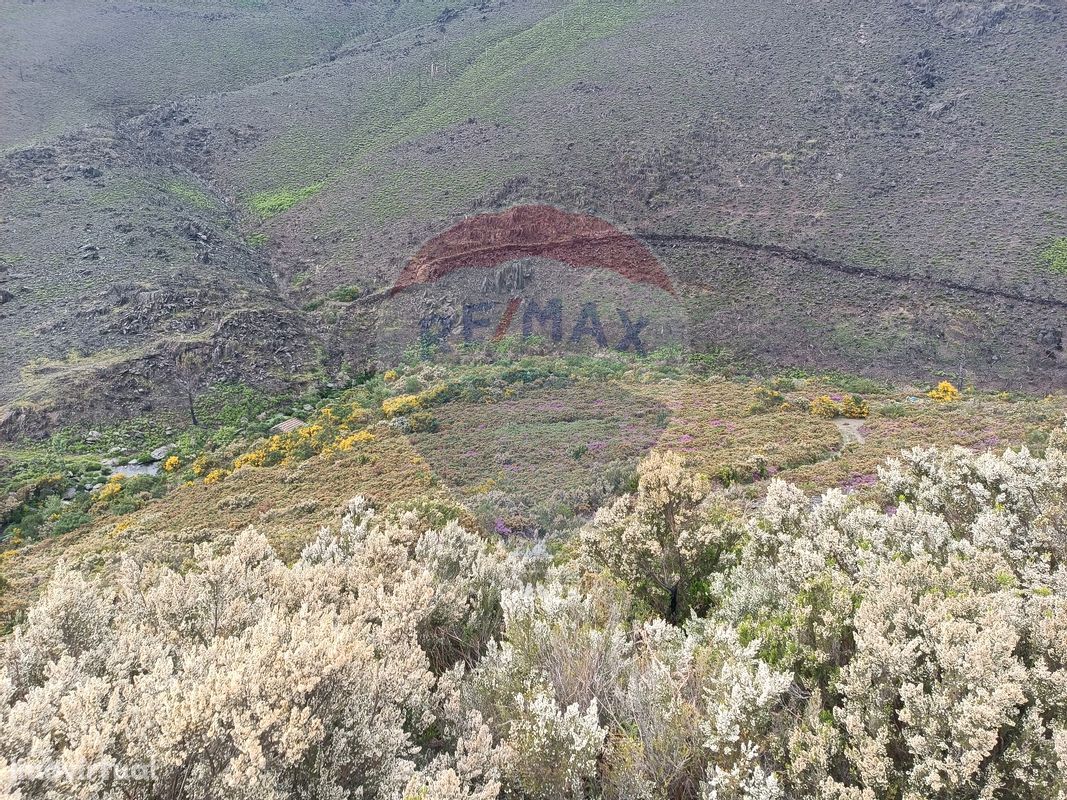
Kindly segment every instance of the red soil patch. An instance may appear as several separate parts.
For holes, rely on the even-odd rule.
[[[581,268],[597,268],[611,270],[631,281],[656,286],[670,294],[675,294],[673,284],[651,251],[642,242],[601,219],[589,215],[569,213],[549,206],[531,205],[516,207],[500,213],[480,215],[463,221],[425,243],[403,270],[391,292],[395,294],[415,285],[432,283],[458,268],[492,268],[522,257],[543,257]]]

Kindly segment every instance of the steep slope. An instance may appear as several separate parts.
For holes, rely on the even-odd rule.
[[[0,10],[0,102],[5,112],[0,119],[0,147],[5,149],[63,133],[79,124],[121,120],[158,104],[192,94],[231,90],[325,60],[351,40],[384,38],[406,28],[431,22],[440,12],[443,4],[401,0],[385,3],[319,0],[154,0],[150,2],[83,0],[50,0],[42,2],[6,2]]]
[[[0,69],[0,88],[5,110],[0,123],[0,145],[9,147],[0,161],[0,403],[0,429],[8,436],[41,433],[62,420],[105,418],[186,404],[187,395],[219,380],[242,381],[276,389],[317,376],[323,347],[302,316],[280,300],[259,242],[241,233],[233,202],[166,154],[154,153],[139,128],[125,121],[163,101],[189,93],[234,88],[327,59],[345,42],[380,37],[433,20],[440,11],[425,3],[393,3],[387,7],[309,2],[282,3],[56,3],[12,5],[1,10],[6,47]]]
[[[254,209],[281,210],[264,224],[276,272],[296,284],[295,296],[308,301],[347,285],[388,286],[419,244],[469,213],[534,202],[590,211],[643,236],[690,291],[695,344],[723,343],[758,356],[917,377],[940,371],[966,379],[1045,388],[1064,381],[1062,345],[1067,278],[1047,268],[1040,254],[1067,231],[1067,156],[1063,19],[1049,3],[827,3],[815,8],[737,2],[622,4],[580,2],[524,5],[525,20],[514,8],[460,15],[440,30],[405,36],[347,53],[332,64],[183,107],[193,121],[184,133],[170,125],[166,148],[187,152],[189,165],[247,202],[246,219],[255,224]],[[255,142],[228,144],[222,131],[236,122],[255,127]],[[275,196],[301,199],[291,209],[269,205]]]
[[[457,6],[419,3],[316,4],[290,3],[165,3],[118,15],[94,5],[76,52],[93,53],[92,36],[125,36],[122,59],[100,64],[99,81],[127,113],[167,100],[142,114],[9,153],[4,171],[0,354],[7,376],[0,400],[50,403],[82,368],[106,388],[140,374],[151,402],[175,403],[184,382],[170,365],[174,341],[203,339],[204,379],[320,379],[372,363],[381,291],[393,285],[420,245],[469,216],[531,203],[591,214],[643,240],[678,284],[691,347],[725,347],[757,360],[917,380],[936,378],[1045,390],[1065,384],[1064,338],[1067,279],[1046,256],[1067,234],[1067,39],[1063,15],[1052,0],[827,2],[797,6],[760,2],[538,0]],[[62,70],[19,102],[38,111],[4,130],[10,142],[95,117],[70,99],[95,96]],[[137,293],[160,290],[184,297],[156,322],[97,324],[95,316],[122,319],[129,307],[107,293],[132,281]],[[59,24],[68,6],[49,3],[8,12],[17,54],[43,24]],[[239,347],[220,344],[233,313],[260,315],[261,325],[231,329]],[[143,77],[129,90],[113,74],[140,65]],[[108,173],[82,151],[110,147]],[[183,20],[186,28],[155,25],[157,15]],[[597,288],[591,277],[574,290],[586,297]],[[94,391],[104,414],[114,395]],[[176,52],[183,69],[163,79]],[[41,326],[67,312],[67,327]],[[254,31],[288,42],[275,49]],[[162,350],[151,370],[136,366]],[[91,284],[94,302],[76,299]],[[150,37],[166,28],[165,47]]]

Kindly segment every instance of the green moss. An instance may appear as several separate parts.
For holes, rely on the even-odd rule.
[[[258,193],[252,196],[249,202],[250,209],[259,216],[265,219],[288,210],[300,202],[317,193],[324,187],[324,183],[320,181],[300,188],[286,188],[278,190]]]
[[[1050,270],[1057,273],[1067,275],[1067,237],[1058,237],[1051,242],[1041,253],[1041,262]]]

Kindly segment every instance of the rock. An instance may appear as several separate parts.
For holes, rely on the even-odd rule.
[[[289,418],[277,424],[270,428],[269,433],[277,435],[287,434],[305,426],[306,423],[296,418]]]
[[[0,304],[3,304],[9,302],[15,298],[15,295],[11,292],[6,290],[0,289]]]
[[[153,461],[160,461],[166,458],[171,453],[172,449],[170,445],[165,445],[151,451],[150,455]]]
[[[70,487],[62,494],[62,500],[69,501],[74,499],[77,493],[76,487]]]
[[[112,468],[116,467],[120,464],[122,460],[118,458],[109,458],[101,461],[101,465],[105,467]]]
[[[139,463],[137,459],[130,459],[127,463],[128,466],[135,466],[139,465]]]
[[[89,443],[93,443],[97,442],[101,439],[102,435],[99,431],[95,430],[90,430],[85,437],[85,441]]]

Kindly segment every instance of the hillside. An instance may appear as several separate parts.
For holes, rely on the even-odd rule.
[[[817,7],[743,3],[542,1],[480,4],[242,2],[26,3],[5,7],[0,88],[5,104],[0,172],[0,391],[6,435],[40,434],[74,418],[105,419],[183,405],[186,394],[221,380],[242,380],[273,390],[341,380],[375,364],[381,297],[423,243],[467,217],[530,204],[593,214],[646,244],[678,286],[686,322],[683,346],[727,349],[754,364],[838,368],[892,380],[953,381],[1043,391],[1064,385],[1063,320],[1067,289],[1061,252],[1067,229],[1067,112],[1062,64],[1067,53],[1063,14],[1053,1],[825,3]]]
[[[0,800],[1067,800],[1067,6],[1056,0],[9,0],[0,2]]]

